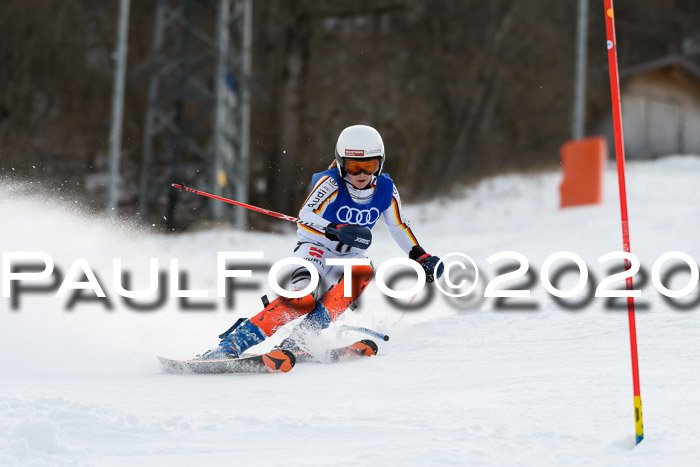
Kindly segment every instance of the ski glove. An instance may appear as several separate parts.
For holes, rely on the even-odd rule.
[[[437,278],[439,279],[442,275],[444,271],[444,265],[440,264],[436,271],[435,269],[440,261],[439,257],[428,254],[422,247],[415,245],[409,253],[409,258],[415,260],[421,265],[425,272],[427,282],[432,283]]]
[[[331,222],[325,229],[325,236],[331,240],[339,242],[349,246],[361,249],[368,249],[372,240],[371,230],[368,228],[350,224],[337,224]]]

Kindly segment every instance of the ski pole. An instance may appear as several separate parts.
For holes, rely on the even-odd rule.
[[[406,306],[405,306],[402,314],[397,323],[401,322],[405,315],[408,310],[417,297],[418,293],[415,293],[410,299]]]
[[[346,331],[355,331],[367,334],[371,336],[379,338],[385,341],[389,341],[389,336],[363,327],[357,327],[344,325],[340,327],[338,333],[339,335]]]
[[[248,209],[291,222],[308,226],[321,231],[326,231],[326,228],[319,225],[303,221],[301,219],[273,211],[266,209],[254,206],[233,200],[215,195],[189,187],[183,184],[178,184],[174,183],[170,185],[178,190],[182,190],[200,195],[221,201]]]
[[[341,242],[347,245],[361,249],[367,249],[371,243],[372,237],[370,229],[366,227],[352,226],[348,226],[344,228],[342,234],[339,229],[331,227],[325,227],[312,223],[304,221],[299,218],[287,215],[263,208],[258,207],[198,190],[193,188],[187,187],[184,183],[180,184],[173,183],[170,185],[174,188],[214,199],[251,210],[294,223],[306,226],[322,232],[328,232],[337,236]]]

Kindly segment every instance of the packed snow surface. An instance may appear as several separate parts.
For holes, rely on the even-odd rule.
[[[290,255],[296,239],[292,229],[281,235],[224,228],[171,236],[81,210],[69,195],[63,199],[32,184],[5,180],[0,188],[1,252],[46,252],[53,260],[59,275],[38,282],[21,281],[15,299],[0,298],[0,465],[319,465],[700,465],[700,332],[698,288],[680,302],[690,304],[684,312],[672,307],[650,283],[643,284],[637,319],[645,440],[635,448],[632,383],[627,312],[606,310],[606,299],[596,298],[576,311],[563,309],[544,289],[539,274],[546,257],[560,250],[575,252],[588,266],[593,290],[613,264],[598,264],[601,254],[622,250],[617,175],[609,164],[603,205],[563,209],[558,208],[559,173],[501,176],[487,180],[448,199],[405,207],[420,243],[432,254],[464,253],[478,263],[481,281],[469,299],[449,299],[430,285],[414,300],[418,310],[404,311],[408,298],[392,306],[373,283],[356,311],[349,311],[313,345],[320,347],[367,337],[353,332],[338,335],[338,324],[365,326],[391,335],[376,357],[337,364],[300,364],[287,374],[241,375],[174,375],[162,373],[155,355],[188,358],[217,344],[217,336],[241,316],[251,316],[261,309],[260,295],[272,293],[266,279],[269,265]],[[700,157],[678,156],[627,164],[631,246],[647,273],[663,252],[681,251],[700,261]],[[125,303],[113,287],[113,261],[117,257],[131,277],[131,290],[147,288],[151,257],[170,281],[170,260],[175,258],[188,283],[180,289],[207,291],[209,298],[187,298],[188,309],[175,297],[149,310],[137,310]],[[530,261],[532,297],[505,302],[530,305],[529,309],[502,310],[493,298],[483,298],[484,287],[507,262],[490,264],[486,258],[503,250],[520,252]],[[265,258],[234,293],[232,305],[217,297],[217,252],[262,251]],[[78,258],[93,271],[109,302],[93,300],[94,292],[66,289],[64,298],[55,293]],[[369,252],[376,266],[403,255],[380,224]],[[688,280],[687,268],[668,285],[679,290]],[[577,273],[565,275],[557,286],[563,289],[575,285]],[[49,289],[43,292],[26,290],[31,285]],[[526,288],[522,279],[507,285]],[[278,337],[259,347],[270,348]]]

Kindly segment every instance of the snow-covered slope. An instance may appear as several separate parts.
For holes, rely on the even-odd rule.
[[[22,293],[16,310],[8,298],[0,298],[0,465],[210,465],[216,462],[238,465],[646,465],[697,465],[700,461],[698,418],[700,414],[700,357],[698,305],[686,311],[673,310],[649,284],[643,288],[642,303],[649,304],[637,316],[646,441],[635,448],[627,312],[604,310],[604,299],[596,299],[579,311],[565,311],[536,282],[531,300],[537,310],[501,311],[491,299],[454,302],[435,292],[419,310],[403,313],[371,285],[357,311],[346,312],[345,323],[370,327],[390,334],[376,358],[334,365],[298,365],[290,374],[198,376],[161,374],[155,354],[185,358],[215,345],[216,336],[240,316],[252,316],[260,307],[259,296],[268,292],[265,267],[255,271],[246,288],[236,290],[233,310],[216,298],[192,299],[192,303],[213,303],[213,310],[185,311],[174,297],[152,311],[138,311],[124,304],[112,286],[112,260],[119,257],[137,285],[144,289],[149,279],[149,258],[158,258],[161,270],[175,257],[188,276],[188,288],[216,293],[216,251],[264,251],[266,265],[290,255],[296,236],[222,230],[163,236],[145,228],[105,220],[79,211],[72,200],[47,204],[37,191],[7,180],[0,192],[1,252],[40,251],[50,254],[64,277],[75,258],[85,258],[103,286],[113,308],[83,300],[67,311],[69,298],[55,298],[55,291]],[[406,207],[415,232],[428,251],[440,255],[458,251],[474,257],[483,275],[478,294],[495,273],[485,258],[503,250],[525,253],[535,273],[550,254],[565,249],[582,256],[599,281],[607,269],[597,264],[599,255],[622,248],[616,176],[612,169],[607,172],[604,205],[558,210],[557,172],[533,176],[503,176],[487,180],[455,199]],[[627,163],[632,247],[646,271],[663,252],[679,249],[700,261],[700,157],[673,157],[651,162]],[[379,225],[369,253],[376,265],[402,254]],[[361,336],[348,334],[339,339],[332,328],[322,338],[326,344]]]

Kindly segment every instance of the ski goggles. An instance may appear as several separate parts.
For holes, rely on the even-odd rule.
[[[349,174],[354,175],[358,175],[363,172],[367,174],[371,175],[375,173],[379,170],[380,166],[380,158],[374,158],[372,159],[346,159],[344,165],[344,170]]]

